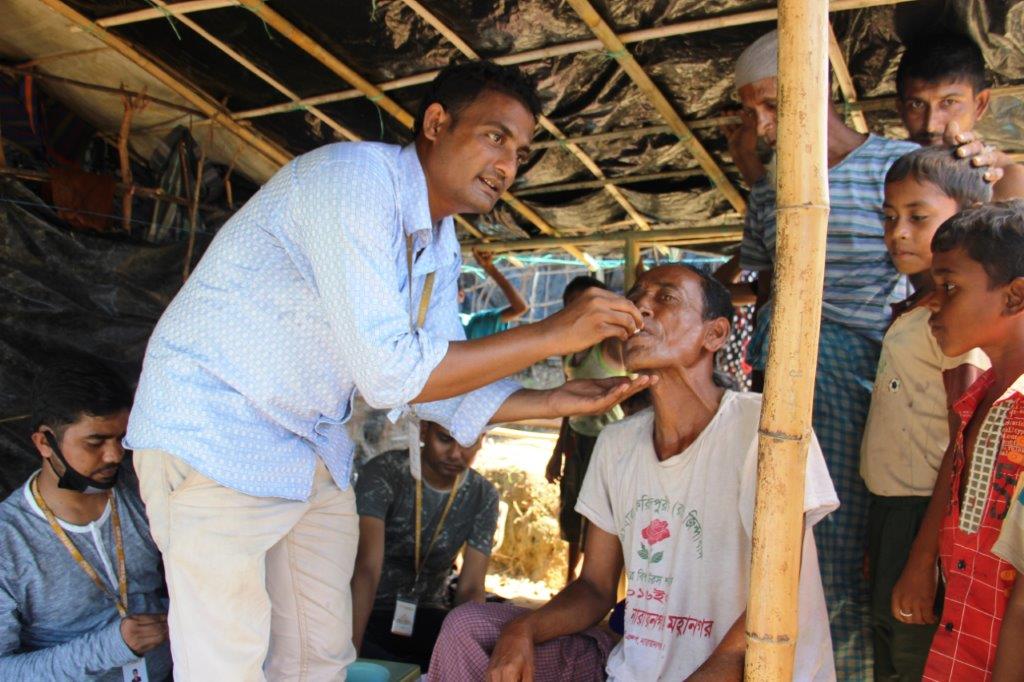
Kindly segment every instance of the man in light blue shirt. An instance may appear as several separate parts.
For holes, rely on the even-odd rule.
[[[303,155],[281,169],[219,232],[198,267],[166,311],[151,337],[125,443],[132,447],[154,539],[163,552],[171,601],[169,624],[177,673],[184,679],[314,679],[341,679],[353,657],[350,583],[357,546],[357,515],[349,480],[354,445],[345,428],[355,390],[373,407],[406,412],[443,425],[461,444],[473,443],[486,423],[602,411],[650,383],[648,379],[574,382],[552,391],[529,391],[504,378],[546,357],[578,351],[611,336],[628,337],[643,324],[637,309],[622,297],[598,291],[549,319],[479,340],[465,341],[456,305],[460,258],[451,215],[488,212],[512,183],[528,151],[540,105],[533,86],[514,68],[472,62],[447,68],[434,80],[417,116],[415,144],[404,148],[378,143],[336,143]]]

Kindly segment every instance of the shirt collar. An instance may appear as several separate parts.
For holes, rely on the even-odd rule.
[[[981,375],[954,404],[954,409],[961,421],[961,429],[965,428],[977,409],[985,394],[995,381],[994,371],[990,368]],[[993,404],[997,404],[1012,398],[1016,395],[1024,396],[1024,375],[1020,375],[1014,382]]]
[[[417,253],[430,245],[435,247],[426,251],[425,258],[417,257],[413,270],[415,276],[438,269],[439,264],[438,259],[430,254],[435,250],[444,254],[453,253],[455,258],[459,257],[460,247],[455,234],[453,216],[445,216],[436,227],[431,220],[426,179],[423,169],[414,144],[408,144],[399,153],[399,210],[404,234],[412,236]]]
[[[400,179],[398,190],[400,196],[399,203],[400,216],[404,232],[409,235],[413,235],[419,245],[425,245],[433,240],[434,225],[431,219],[426,179],[414,142],[404,147],[399,154],[399,163]],[[442,219],[442,229],[445,221],[451,221],[450,216]]]
[[[109,500],[103,512],[99,518],[87,525],[80,525],[72,524],[56,517],[57,522],[65,531],[75,533],[89,533],[94,526],[101,526],[106,523],[111,511]],[[31,485],[33,480],[38,476],[40,472],[36,471],[23,486],[23,492],[30,509],[39,517],[45,520],[47,517],[36,501],[34,496],[31,491]]]

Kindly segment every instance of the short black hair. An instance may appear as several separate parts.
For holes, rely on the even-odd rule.
[[[976,94],[986,89],[988,85],[985,74],[985,62],[980,48],[969,38],[961,34],[948,33],[944,34],[930,34],[919,37],[908,44],[901,58],[896,75],[896,86],[899,99],[904,99],[906,81],[912,79],[922,80],[930,84],[935,84],[946,81],[968,83]]]
[[[980,263],[988,275],[993,287],[1004,285],[1019,277],[1024,277],[1024,200],[1016,199],[1009,201],[992,203],[965,209],[949,219],[938,228],[932,240],[932,250],[936,253],[947,252],[959,247],[964,249],[970,258]]]
[[[456,119],[459,113],[486,91],[495,91],[519,100],[536,119],[541,113],[541,102],[534,82],[516,67],[499,65],[489,61],[472,61],[450,65],[445,68],[435,77],[421,101],[414,125],[414,134],[419,136],[427,108],[435,102],[441,104],[449,115]]]
[[[565,288],[562,295],[563,305],[567,304],[569,298],[590,288],[595,287],[607,290],[608,288],[604,283],[594,277],[586,275],[582,275],[576,277],[569,282]]]
[[[691,271],[700,278],[702,291],[703,305],[703,320],[707,321],[719,318],[724,318],[732,325],[734,317],[734,309],[730,293],[726,286],[709,274],[700,269],[685,263],[680,263],[681,266]]]
[[[947,196],[955,200],[960,210],[974,205],[991,201],[992,193],[991,184],[985,180],[986,168],[973,166],[969,160],[958,157],[953,149],[939,146],[929,146],[915,150],[899,158],[890,168],[885,177],[885,184],[899,182],[912,175],[917,181],[931,183]]]
[[[65,358],[51,363],[41,369],[34,379],[31,390],[32,411],[31,426],[34,432],[44,425],[50,427],[60,438],[66,427],[76,422],[84,416],[109,416],[131,407],[133,395],[130,387],[121,377],[105,364],[90,358]]]

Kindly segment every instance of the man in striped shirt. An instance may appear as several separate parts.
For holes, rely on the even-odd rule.
[[[867,586],[861,569],[865,552],[868,493],[858,472],[859,450],[882,338],[889,321],[888,304],[906,297],[906,283],[892,265],[883,241],[882,209],[885,173],[896,159],[916,148],[915,144],[862,134],[846,126],[839,114],[830,107],[828,121],[828,155],[830,201],[819,352],[813,422],[842,506],[815,529],[839,679],[869,679],[872,669]],[[777,64],[777,35],[773,30],[747,48],[736,63],[736,86],[743,104],[743,124],[728,132],[732,154],[751,187],[740,258],[741,267],[768,278],[774,266],[776,243],[775,175],[757,159],[757,138],[773,148],[776,140]],[[749,349],[754,369],[764,369],[771,302],[761,308]]]

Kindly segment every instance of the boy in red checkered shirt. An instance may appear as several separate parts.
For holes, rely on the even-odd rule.
[[[947,221],[938,229],[932,244],[936,295],[931,304],[930,327],[943,352],[952,357],[979,346],[993,363],[953,407],[960,420],[953,447],[950,486],[936,486],[936,495],[949,496],[939,535],[940,566],[946,587],[939,627],[932,643],[923,679],[931,681],[986,682],[992,679],[1000,628],[1017,572],[1015,566],[992,551],[1001,536],[1024,460],[1024,200],[968,208]]]

